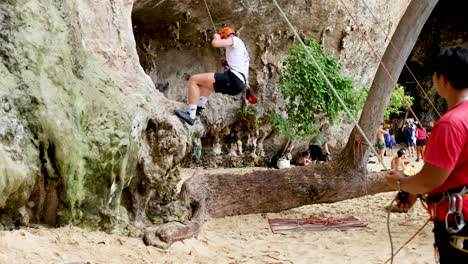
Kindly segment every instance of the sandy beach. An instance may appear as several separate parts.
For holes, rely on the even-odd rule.
[[[175,243],[166,251],[144,245],[141,239],[112,235],[101,232],[90,232],[74,227],[64,227],[55,229],[39,228],[24,228],[14,231],[0,231],[0,263],[168,263],[360,263],[384,263],[390,256],[390,246],[387,228],[387,214],[384,207],[390,203],[395,193],[385,193],[329,204],[309,205],[277,213],[247,215],[210,219],[204,226],[198,237]],[[330,230],[326,231],[293,233],[285,235],[273,234],[268,224],[268,218],[304,218],[310,216],[333,217],[338,218],[353,216],[368,223],[368,227],[343,231]],[[428,215],[419,203],[410,213],[395,213],[391,215],[390,224],[395,251],[412,237],[427,221]],[[431,222],[394,258],[394,263],[434,263],[432,224]],[[183,169],[183,177],[189,177],[195,170]],[[231,172],[235,171],[242,173],[256,168],[224,170]],[[380,164],[370,164],[369,169],[376,170],[382,168]],[[422,166],[422,162],[414,162],[414,158],[410,158],[417,170]],[[390,168],[390,158],[385,158],[385,162]],[[210,170],[209,173],[219,173],[219,170]]]

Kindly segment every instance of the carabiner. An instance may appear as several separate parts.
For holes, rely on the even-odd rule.
[[[445,223],[447,232],[452,233],[458,233],[465,225],[463,213],[463,199],[462,194],[458,193],[450,196],[449,201],[448,207],[448,211],[445,217]],[[449,215],[453,215],[452,219],[454,224],[455,224],[455,227],[449,227]]]
[[[456,212],[452,214],[453,216],[453,222],[455,225],[455,227],[449,227],[449,225],[448,218],[449,214],[447,214],[445,219],[446,231],[453,234],[456,233],[457,233],[463,229],[465,225],[463,213],[459,212]]]

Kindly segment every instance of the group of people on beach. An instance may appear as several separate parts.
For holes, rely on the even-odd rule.
[[[432,123],[426,130],[419,122],[407,121],[403,129],[406,145],[410,157],[416,156],[416,162],[424,160],[423,168],[417,173],[406,169],[410,163],[406,157],[406,150],[400,149],[392,161],[392,172],[385,177],[389,186],[399,192],[408,192],[406,196],[396,195],[397,207],[405,209],[411,208],[420,195],[424,195],[434,226],[435,245],[441,263],[468,263],[468,226],[465,221],[468,217],[468,79],[468,48],[463,46],[452,46],[442,50],[435,59],[433,81],[439,95],[446,100],[449,109],[432,127]],[[244,44],[232,28],[223,28],[213,37],[212,46],[218,48],[226,48],[225,72],[221,73],[205,73],[192,76],[189,81],[188,95],[189,101],[187,111],[176,110],[175,114],[189,125],[193,125],[206,104],[208,97],[213,91],[231,95],[239,94],[248,82],[249,56]],[[308,150],[300,158],[299,162],[303,165],[326,161],[330,155],[325,137],[319,133],[312,140]],[[377,145],[381,159],[388,147],[391,155],[396,144],[394,133],[382,124],[377,133]]]
[[[409,157],[412,157],[416,156],[416,163],[423,159],[424,152],[428,137],[433,126],[433,122],[430,122],[427,128],[423,127],[420,122],[414,122],[412,119],[408,119],[402,127],[401,129],[403,141],[409,153]],[[397,145],[393,129],[389,124],[381,123],[377,133],[377,147],[380,158],[383,159],[384,156],[394,156],[394,150]]]

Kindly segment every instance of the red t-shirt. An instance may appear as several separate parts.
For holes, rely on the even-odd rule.
[[[452,108],[439,119],[434,126],[428,141],[424,157],[425,162],[440,168],[451,170],[452,172],[444,183],[429,193],[438,193],[445,192],[451,189],[462,187],[468,184],[468,100]],[[437,206],[437,216],[435,220],[440,221],[444,221],[448,204],[447,200]],[[468,219],[468,196],[464,196],[463,202],[465,219]]]

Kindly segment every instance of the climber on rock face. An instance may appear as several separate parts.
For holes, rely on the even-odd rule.
[[[224,73],[217,73],[213,72],[197,74],[191,76],[188,83],[188,111],[175,110],[175,114],[190,125],[194,124],[197,115],[201,113],[205,106],[211,93],[213,92],[231,95],[237,95],[242,91],[246,84],[248,79],[249,61],[249,55],[246,49],[245,45],[241,39],[237,37],[235,30],[229,27],[221,28],[218,34],[215,34],[211,43],[214,48],[225,48],[226,59],[222,63],[225,67]]]

